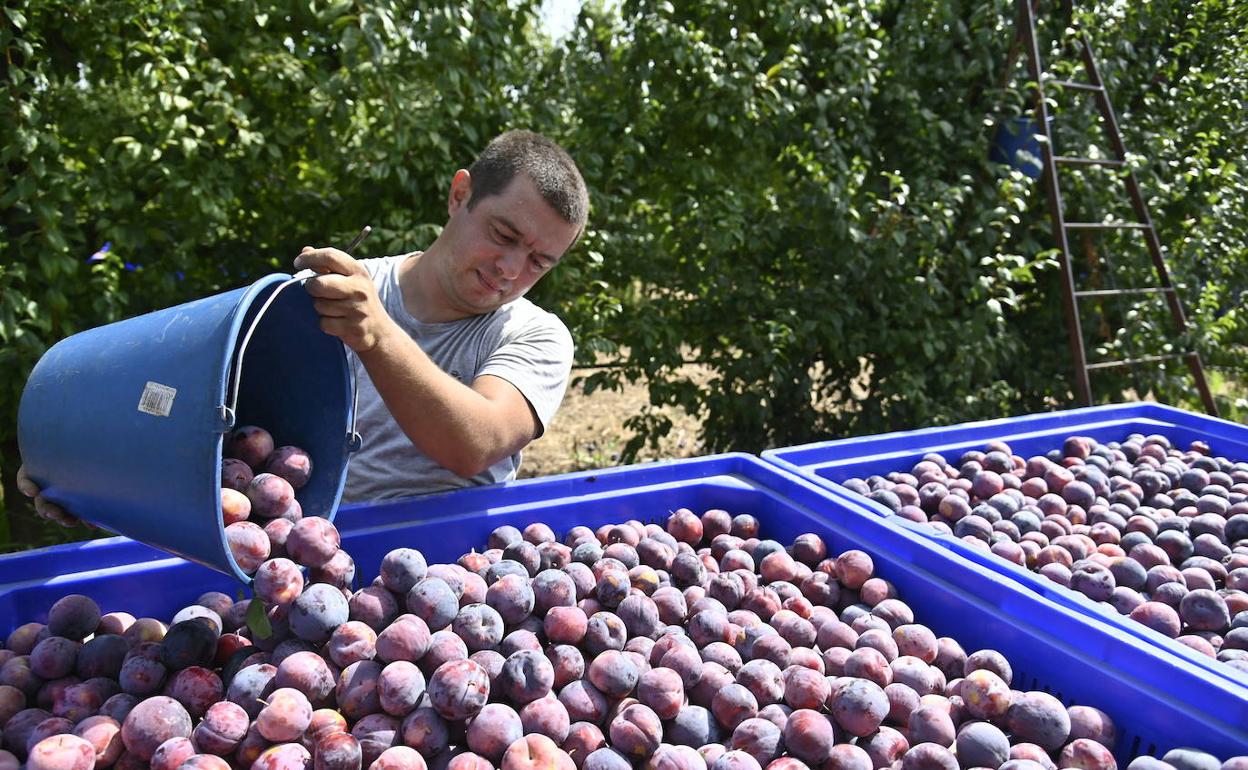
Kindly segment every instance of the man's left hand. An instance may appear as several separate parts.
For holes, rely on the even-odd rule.
[[[64,527],[69,527],[81,523],[78,518],[68,513],[61,507],[49,501],[43,496],[41,488],[30,478],[23,464],[18,471],[16,481],[17,487],[21,493],[33,499],[36,514],[46,520],[54,522]]]

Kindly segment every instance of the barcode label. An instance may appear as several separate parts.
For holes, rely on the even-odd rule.
[[[164,417],[170,414],[173,401],[177,393],[176,389],[159,383],[148,381],[141,396],[138,406],[138,411],[152,415]]]

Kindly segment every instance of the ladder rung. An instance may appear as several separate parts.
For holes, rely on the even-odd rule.
[[[1060,165],[1073,165],[1096,166],[1121,167],[1125,165],[1125,161],[1114,159],[1102,159],[1084,158],[1065,156],[1054,156],[1054,162]]]
[[[1072,81],[1058,80],[1045,81],[1045,85],[1056,85],[1066,89],[1088,91],[1104,91],[1103,86],[1099,86],[1092,84]]]
[[[1121,229],[1138,229],[1142,230],[1151,228],[1149,224],[1137,222],[1112,221],[1110,222],[1065,222],[1065,228],[1072,229],[1106,230]]]
[[[1089,370],[1128,366],[1145,363],[1150,363],[1183,358],[1190,354],[1179,353],[1156,356],[1147,356],[1131,359],[1126,359],[1088,364],[1085,368]]]
[[[1136,294],[1167,293],[1172,293],[1176,290],[1172,287],[1145,287],[1141,288],[1104,290],[1098,290],[1078,291],[1074,292],[1076,297],[1103,297]]]

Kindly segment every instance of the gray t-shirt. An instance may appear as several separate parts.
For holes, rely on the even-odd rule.
[[[441,369],[469,387],[480,375],[498,376],[515,386],[534,409],[544,433],[562,400],[568,381],[574,350],[571,335],[560,319],[522,297],[490,313],[444,323],[421,323],[406,310],[397,280],[397,268],[411,254],[360,260],[372,276],[385,310]],[[357,429],[362,438],[362,449],[351,457],[343,502],[356,502],[396,498],[461,487],[500,482],[514,478],[521,461],[520,452],[502,460],[470,480],[458,476],[417,449],[394,420],[364,368],[353,354],[351,358],[359,377]]]

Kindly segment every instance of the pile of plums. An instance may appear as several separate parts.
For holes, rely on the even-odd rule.
[[[560,541],[547,524],[495,528],[482,551],[463,554],[455,563],[429,565],[418,549],[399,547],[383,557],[376,581],[351,593],[332,583],[305,581],[298,568],[259,566],[251,601],[210,592],[166,623],[100,610],[90,598],[71,594],[50,607],[46,624],[28,623],[11,632],[0,655],[0,770],[90,770],[96,768],[319,770],[764,770],[957,770],[973,768],[1113,770],[1117,729],[1108,714],[1087,705],[1067,705],[1045,692],[1012,690],[1012,664],[992,649],[966,653],[958,642],[915,622],[915,614],[862,550],[831,554],[819,535],[803,534],[788,546],[759,536],[759,521],[747,514],[680,509],[659,525],[630,521],[598,528],[572,527]],[[1248,757],[1221,760],[1191,749],[1173,749],[1160,760],[1144,756],[1131,764],[1137,770],[1248,770]],[[328,554],[338,535],[295,547],[293,529],[284,549]],[[263,602],[266,629],[245,623],[256,601]]]
[[[272,436],[266,429],[255,426],[243,426],[232,432],[223,444],[221,506],[227,543],[235,560],[243,572],[254,577],[258,595],[268,604],[286,604],[303,590],[301,566],[309,569],[311,583],[326,583],[345,589],[352,584],[355,568],[351,557],[339,548],[339,534],[328,521],[320,517],[304,517],[296,494],[311,478],[312,462],[306,451],[294,446],[276,446]]]
[[[1062,449],[1026,459],[1012,453],[1007,443],[991,442],[981,451],[968,451],[954,463],[937,454],[928,454],[909,471],[844,481],[843,485],[914,521],[925,522],[972,545],[1034,571],[1159,632],[1248,675],[1248,464],[1213,455],[1206,442],[1194,441],[1186,452],[1175,448],[1166,436],[1134,434],[1119,442],[1102,443],[1076,435],[1064,440]]]

